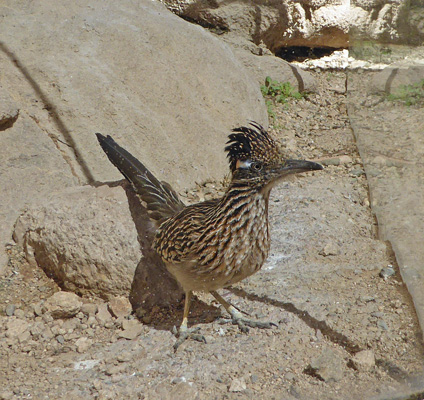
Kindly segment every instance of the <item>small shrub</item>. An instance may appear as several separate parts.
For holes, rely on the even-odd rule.
[[[275,103],[287,103],[288,99],[291,98],[300,99],[306,97],[306,95],[297,91],[289,82],[280,82],[272,79],[268,76],[265,81],[265,84],[261,86],[261,91],[264,97],[272,97]]]

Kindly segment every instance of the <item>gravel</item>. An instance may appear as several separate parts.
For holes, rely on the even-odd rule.
[[[377,398],[391,390],[387,398],[410,391],[424,380],[408,380],[423,373],[422,357],[424,353],[414,307],[398,273],[383,280],[379,273],[390,264],[396,270],[396,261],[384,243],[378,240],[376,222],[369,208],[366,176],[354,171],[363,171],[345,112],[345,95],[326,89],[327,82],[332,81],[331,87],[343,86],[346,76],[339,72],[316,74],[321,86],[320,93],[278,107],[272,131],[291,157],[321,160],[339,157],[338,165],[327,164],[323,171],[298,177],[283,183],[271,194],[270,209],[272,245],[270,257],[262,270],[233,288],[221,291],[226,299],[255,318],[276,322],[279,326],[270,330],[250,329],[249,334],[241,334],[235,326],[218,324],[218,318],[225,315],[208,295],[200,294],[194,297],[189,324],[199,326],[208,344],[188,340],[174,354],[172,327],[180,325],[183,304],[176,304],[168,309],[157,309],[142,319],[149,324],[139,322],[128,309],[123,313],[103,299],[72,297],[72,312],[53,316],[50,304],[61,291],[54,281],[25,262],[18,246],[9,246],[11,261],[0,291],[0,303],[5,305],[0,316],[0,360],[0,399],[38,398],[103,399],[135,398],[209,399],[213,398],[356,399]],[[212,182],[186,194],[185,200],[196,201],[201,197],[208,198],[223,190],[218,182]]]

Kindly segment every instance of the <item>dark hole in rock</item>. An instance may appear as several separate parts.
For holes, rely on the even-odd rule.
[[[307,59],[317,59],[322,57],[331,55],[335,51],[343,50],[340,48],[317,47],[297,46],[286,46],[288,47],[283,47],[276,51],[275,55],[289,62],[296,61],[302,62]]]

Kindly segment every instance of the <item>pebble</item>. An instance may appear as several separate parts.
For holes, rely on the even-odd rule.
[[[296,378],[295,374],[294,374],[291,372],[287,372],[284,377],[286,381],[294,381]]]
[[[336,382],[340,381],[343,377],[344,369],[344,363],[338,353],[332,349],[327,347],[322,350],[320,355],[312,360],[310,364],[310,368],[314,373],[317,376],[326,382]]]
[[[186,382],[187,381],[185,377],[183,376],[181,377],[176,377],[172,379],[171,383],[173,384],[177,384],[182,382]]]
[[[79,313],[82,305],[82,301],[76,294],[68,292],[59,291],[54,294],[50,297],[44,302],[43,307],[54,319],[65,318],[71,318]]]
[[[231,383],[229,389],[230,392],[241,392],[245,390],[246,390],[247,386],[244,378],[234,378]]]
[[[129,302],[128,298],[121,296],[117,297],[115,297],[110,300],[108,304],[108,309],[109,311],[114,317],[119,318],[124,318],[130,315],[132,311],[132,307],[130,302]]]
[[[95,327],[98,323],[96,317],[93,315],[91,315],[87,320],[87,325],[90,327]]]
[[[87,370],[91,369],[100,363],[100,360],[82,360],[84,361],[79,361],[74,363],[72,367],[76,370]],[[98,381],[94,381],[93,384],[98,383],[96,384],[100,383]]]
[[[350,174],[357,177],[361,176],[365,174],[364,170],[360,168],[355,168],[350,171]]]
[[[26,317],[24,310],[20,309],[16,309],[16,312],[15,310],[14,315],[18,318],[23,319],[27,318]]]
[[[387,279],[395,274],[395,270],[393,266],[389,264],[389,265],[381,270],[379,276],[383,278],[386,282]]]
[[[41,316],[43,314],[42,307],[41,303],[37,303],[33,305],[33,311],[36,316]]]
[[[324,256],[324,257],[338,255],[339,253],[339,249],[337,245],[332,241],[330,241],[326,243],[324,247],[321,251],[320,254]]]
[[[78,339],[77,340],[75,343],[77,352],[79,353],[83,353],[87,351],[91,346],[93,342],[92,341],[92,340],[85,337],[82,337]]]
[[[23,333],[28,330],[29,330],[29,324],[27,321],[20,319],[15,318],[17,317],[10,317],[10,318],[6,323],[6,337],[11,338],[16,338]]]
[[[380,311],[376,312],[372,312],[371,315],[373,317],[375,317],[380,318],[384,316],[384,313]]]
[[[98,308],[97,304],[90,303],[86,303],[81,306],[81,312],[88,316],[89,317],[93,316],[97,313],[98,309]]]
[[[57,337],[56,335],[56,339],[58,343],[63,344],[65,341],[64,337],[62,335],[58,335]]]
[[[106,323],[111,322],[112,318],[112,317],[109,311],[108,312],[108,307],[106,303],[103,303],[98,306],[98,310],[96,316],[96,318],[99,323],[100,324],[106,326]],[[112,325],[113,327],[113,322]]]
[[[13,304],[8,304],[5,309],[5,312],[8,317],[9,315],[9,317],[14,315],[16,308],[17,307]]]
[[[118,337],[123,338],[130,340],[132,340],[139,336],[143,330],[143,325],[141,324],[136,320],[124,320],[122,325],[123,329],[124,330],[118,333]]]
[[[117,360],[120,362],[127,362],[132,360],[132,354],[128,351],[124,351],[117,356]]]
[[[27,330],[25,331],[19,335],[18,334],[18,339],[19,343],[23,343],[27,341],[31,336],[30,332],[31,331]]]
[[[388,326],[386,322],[383,320],[381,319],[377,321],[377,326],[381,328],[382,330],[386,331],[388,330]]]
[[[371,350],[364,350],[357,353],[352,357],[351,361],[354,368],[359,371],[370,371],[375,365],[375,356],[373,351]]]

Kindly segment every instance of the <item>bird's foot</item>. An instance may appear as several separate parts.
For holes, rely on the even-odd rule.
[[[206,340],[204,336],[196,332],[200,331],[200,327],[187,328],[181,327],[178,331],[174,326],[173,332],[177,339],[173,347],[175,352],[177,351],[180,345],[188,339],[192,339],[196,341],[206,343]]]
[[[271,322],[265,322],[253,320],[247,318],[243,318],[238,316],[232,316],[232,318],[230,319],[221,319],[217,322],[224,324],[222,323],[227,323],[231,322],[233,325],[237,325],[239,328],[243,333],[247,333],[249,332],[249,328],[270,329],[274,326],[278,326],[275,323]]]

